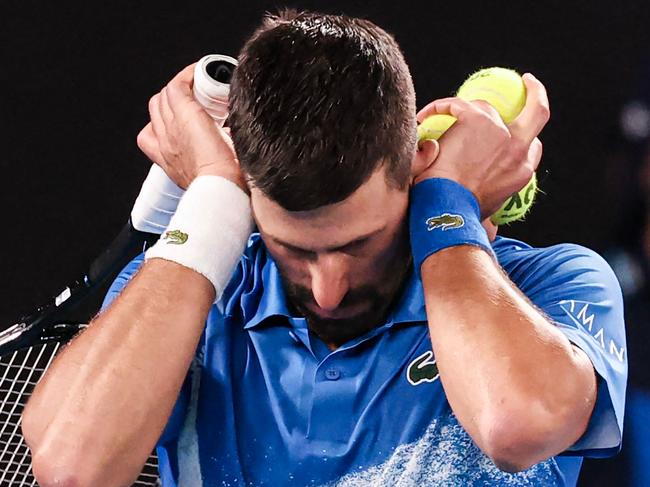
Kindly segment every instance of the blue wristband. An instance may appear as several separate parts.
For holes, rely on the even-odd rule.
[[[441,178],[431,178],[416,184],[411,190],[409,223],[410,227],[410,238],[413,258],[416,271],[419,276],[421,265],[425,259],[434,253],[445,248],[461,245],[474,245],[482,248],[494,255],[485,229],[481,225],[480,211],[478,203],[472,192],[453,180]]]

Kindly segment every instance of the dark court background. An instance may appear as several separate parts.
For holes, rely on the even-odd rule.
[[[147,122],[147,102],[177,71],[208,53],[236,54],[265,11],[284,5],[368,18],[393,33],[402,47],[414,77],[419,108],[436,98],[450,95],[471,72],[481,67],[500,65],[534,73],[547,86],[553,117],[541,136],[545,149],[540,176],[542,193],[527,221],[503,229],[501,233],[541,246],[567,241],[580,243],[601,251],[613,243],[625,201],[610,165],[618,146],[620,109],[636,88],[638,70],[650,54],[650,3],[643,1],[570,1],[464,2],[256,1],[185,2],[171,6],[156,2],[61,2],[4,0],[0,5],[0,152],[2,220],[0,227],[0,329],[61,289],[68,281],[77,277],[125,223],[149,164],[135,145],[136,134]],[[605,477],[600,474],[584,485],[598,485]]]

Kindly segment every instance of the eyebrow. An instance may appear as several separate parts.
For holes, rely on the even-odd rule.
[[[387,225],[385,225],[380,228],[358,237],[348,242],[334,246],[325,248],[324,252],[331,252],[340,251],[358,244],[365,242],[375,235],[385,230]],[[288,242],[286,242],[274,236],[267,234],[269,237],[277,243],[291,250],[303,252],[313,252],[313,250],[303,248]]]

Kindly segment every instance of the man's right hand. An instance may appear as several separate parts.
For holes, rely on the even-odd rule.
[[[192,90],[194,63],[181,71],[157,94],[150,99],[149,110],[151,121],[142,129],[137,138],[138,146],[154,163],[158,164],[175,183],[185,190],[195,178],[201,175],[216,175],[229,179],[248,192],[244,177],[241,172],[233,145],[227,130],[216,125],[199,103],[195,101]]]
[[[33,472],[40,485],[120,486],[132,484],[160,436],[177,399],[215,297],[215,286],[201,274],[173,261],[155,258],[146,262],[110,306],[97,316],[85,332],[77,337],[61,352],[35,389],[24,411],[22,423],[23,434],[32,452]],[[223,176],[247,190],[228,134],[217,126],[192,96],[192,66],[188,66],[150,101],[151,121],[138,136],[138,145],[178,185],[185,188],[199,175]]]

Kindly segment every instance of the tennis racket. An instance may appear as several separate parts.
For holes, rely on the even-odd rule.
[[[183,192],[158,166],[153,165],[136,200],[129,221],[102,254],[92,262],[87,272],[46,303],[0,332],[0,487],[37,486],[31,467],[31,456],[21,432],[21,418],[23,410],[35,386],[50,365],[55,355],[65,344],[86,327],[87,322],[97,310],[97,305],[103,293],[127,263],[154,243],[165,229],[175,211]],[[222,125],[227,117],[229,81],[237,61],[229,56],[210,55],[201,59],[196,65],[194,77],[194,96],[216,123]],[[153,452],[133,486],[159,486],[157,458]]]
[[[130,221],[110,245],[90,266],[88,272],[68,286],[54,298],[0,333],[0,487],[37,486],[31,470],[31,456],[21,432],[21,418],[24,407],[35,386],[49,366],[59,349],[85,327],[87,315],[84,309],[91,300],[97,300],[101,291],[112,281],[126,264],[158,239],[159,235],[135,230]],[[152,455],[148,460],[134,486],[157,486],[158,478],[156,456]]]

